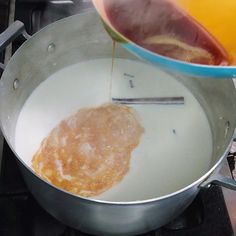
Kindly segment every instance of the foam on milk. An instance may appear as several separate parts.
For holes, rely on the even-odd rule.
[[[198,102],[188,90],[171,76],[156,68],[140,62],[123,59],[116,59],[113,74],[111,95],[116,98],[133,97],[185,96],[185,105],[132,105],[145,129],[139,145],[132,154],[130,171],[120,183],[96,198],[111,201],[131,201],[148,199],[171,193],[184,187],[201,177],[208,169],[210,165],[212,152],[212,140],[210,127],[206,115]],[[35,89],[24,105],[17,122],[15,144],[16,151],[29,167],[31,165],[31,160],[33,155],[39,147],[41,142],[58,123],[81,108],[100,105],[109,101],[111,58],[87,61],[64,68],[52,75]]]

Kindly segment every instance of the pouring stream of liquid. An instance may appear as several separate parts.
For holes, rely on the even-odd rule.
[[[111,74],[109,84],[109,102],[112,102],[112,94],[111,96],[112,88],[112,79],[114,68],[115,60],[116,46],[116,42],[117,41],[113,40],[112,47],[112,55],[111,70]]]

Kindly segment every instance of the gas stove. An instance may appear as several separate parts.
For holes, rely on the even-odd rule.
[[[1,214],[0,223],[0,236],[19,236],[23,235],[36,236],[76,236],[89,235],[71,228],[56,220],[40,207],[28,190],[18,168],[17,161],[14,155],[0,134],[0,174],[0,210]],[[208,189],[201,190],[194,202],[189,206],[185,212],[167,225],[154,231],[144,234],[146,236],[158,236],[179,235],[186,236],[203,235],[228,236],[236,234],[236,196],[235,192],[215,186]],[[85,11],[93,6],[88,0],[25,0],[0,0],[0,33],[11,23],[15,20],[19,20],[24,23],[28,33],[32,35],[43,27],[55,21],[73,14]],[[236,153],[234,152],[229,154],[222,168],[223,175],[232,177],[235,165],[235,159]],[[6,62],[23,42],[24,38],[18,38],[6,52],[0,54],[0,62]]]

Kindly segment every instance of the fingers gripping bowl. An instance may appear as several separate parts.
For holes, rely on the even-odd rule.
[[[45,28],[30,39],[17,51],[8,64],[3,74],[0,84],[0,115],[2,131],[11,148],[15,153],[25,180],[31,192],[43,207],[54,216],[66,224],[87,232],[100,235],[132,235],[148,231],[161,226],[169,221],[189,205],[196,195],[202,182],[220,165],[230,146],[235,126],[235,90],[231,80],[203,80],[196,78],[168,74],[142,62],[132,56],[121,48],[117,49],[117,58],[114,70],[111,93],[113,97],[168,96],[184,96],[186,104],[178,106],[132,106],[144,131],[139,143],[131,155],[130,169],[120,183],[101,195],[90,198],[78,196],[60,188],[43,179],[32,170],[31,163],[32,157],[38,149],[42,141],[56,125],[80,109],[100,106],[108,101],[109,93],[111,47],[112,43],[103,28],[95,11],[63,19]],[[192,178],[194,159],[188,150],[198,150],[198,156],[209,156],[208,163],[198,160],[197,163],[203,165],[198,173]],[[178,174],[185,169],[185,182],[181,181],[173,182]],[[174,175],[170,175],[170,155],[175,164]],[[156,175],[161,173],[155,168],[166,168],[161,178]],[[19,87],[12,87],[17,78]],[[177,158],[184,158],[185,162],[179,163]],[[49,46],[54,44],[54,50],[48,50]],[[19,121],[21,121],[23,132],[20,131]],[[19,140],[25,143],[19,146]],[[130,79],[135,87],[130,86]],[[190,133],[195,135],[190,139]],[[203,130],[208,130],[202,135]],[[207,145],[203,144],[210,140]]]

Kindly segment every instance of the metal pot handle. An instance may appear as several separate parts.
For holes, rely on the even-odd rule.
[[[212,185],[216,185],[224,187],[232,190],[236,190],[236,180],[233,179],[233,176],[232,178],[223,176],[223,175],[219,173],[219,168],[218,171],[214,172],[202,183],[201,182],[200,188],[208,188]],[[234,140],[236,140],[236,127],[234,132],[233,139]]]
[[[4,32],[0,34],[0,52],[2,51],[13,41],[20,35],[22,35],[27,39],[29,39],[31,36],[25,31],[25,27],[23,23],[19,21],[16,21],[12,23]],[[5,68],[5,65],[1,63],[0,64],[0,68],[3,69]]]
[[[199,188],[208,188],[212,186],[210,185],[216,185],[224,187],[232,190],[236,190],[236,181],[233,179],[226,177],[225,177],[220,174],[213,174],[199,186],[201,187]]]

